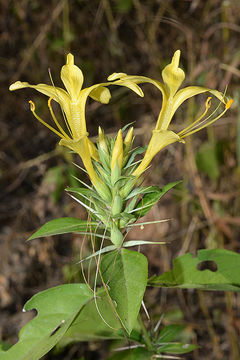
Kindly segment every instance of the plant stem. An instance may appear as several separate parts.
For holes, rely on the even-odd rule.
[[[150,338],[147,331],[146,327],[143,321],[140,313],[139,312],[138,318],[138,322],[141,328],[143,335],[144,341],[148,350],[150,351],[154,349]]]

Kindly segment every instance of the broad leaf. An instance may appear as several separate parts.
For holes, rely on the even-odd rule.
[[[173,270],[166,272],[159,276],[154,276],[150,278],[148,284],[153,286],[164,287],[193,288],[197,288],[205,290],[239,291],[240,291],[240,254],[230,251],[222,249],[215,249],[211,250],[199,250],[197,255],[195,258],[190,252],[173,260],[174,261]],[[216,271],[208,270],[211,269],[211,265],[214,266]],[[200,270],[202,265],[208,268],[204,270]]]
[[[92,299],[93,294],[85,284],[68,284],[66,285],[62,285],[46,290],[35,295],[25,304],[24,311],[36,309],[38,313],[38,315],[26,325],[21,330],[19,334],[19,341],[4,353],[0,353],[0,360],[11,360],[15,359],[22,360],[38,360],[54,347],[71,325],[86,303]]]
[[[57,347],[64,347],[71,343],[85,341],[91,341],[111,339],[126,339],[126,335],[122,329],[121,324],[117,318],[109,301],[108,295],[104,289],[101,289],[97,294],[95,299],[87,304],[76,319],[60,341]],[[136,328],[130,333],[129,339],[133,341],[141,341],[141,335],[138,328]]]
[[[43,225],[43,226],[32,235],[30,236],[28,240],[30,240],[47,236],[57,235],[61,234],[77,232],[84,232],[87,230],[94,230],[100,224],[97,222],[91,222],[78,219],[76,218],[66,217],[64,218],[60,218],[52,220]]]
[[[103,256],[101,264],[101,271],[104,282],[108,285],[109,294],[113,302],[116,307],[116,311],[125,329],[130,333],[135,325],[145,290],[147,281],[148,266],[146,257],[140,253],[122,248],[121,250],[112,252]]]
[[[134,213],[134,215],[138,217],[141,216],[141,217],[145,215],[161,198],[162,196],[175,186],[181,182],[182,181],[177,181],[168,184],[161,189],[157,186],[153,186],[149,187],[149,189],[143,197],[138,203],[134,210],[133,210],[129,212]]]

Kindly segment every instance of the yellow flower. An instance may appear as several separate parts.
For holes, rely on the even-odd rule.
[[[32,85],[26,82],[17,81],[8,88],[12,91],[28,87],[33,88],[49,97],[48,105],[50,110],[51,115],[58,129],[58,130],[55,129],[39,117],[35,112],[35,107],[32,101],[31,103],[31,110],[37,119],[63,139],[71,140],[76,140],[87,134],[85,115],[85,107],[88,96],[99,102],[106,104],[108,103],[111,97],[110,92],[106,86],[113,85],[111,84],[128,87],[134,91],[139,95],[143,97],[143,92],[135,83],[130,80],[118,80],[111,82],[97,84],[82,90],[83,78],[82,71],[74,63],[74,57],[72,54],[68,54],[66,63],[61,70],[61,78],[66,90],[53,86],[44,84]],[[68,135],[59,123],[54,114],[51,104],[51,100],[55,100],[61,106],[69,133]],[[94,150],[93,153],[97,154]]]
[[[96,189],[101,195],[105,199],[109,197],[108,190],[97,175],[93,167],[91,158],[99,162],[99,155],[95,146],[88,137],[85,116],[85,107],[88,96],[102,103],[107,104],[111,97],[110,92],[106,86],[112,85],[125,86],[136,92],[139,96],[143,96],[142,90],[136,83],[129,80],[118,80],[111,82],[97,84],[87,88],[83,89],[82,88],[84,78],[81,70],[74,63],[74,56],[68,53],[66,63],[61,70],[61,79],[66,89],[44,84],[32,85],[27,82],[17,81],[9,87],[11,91],[29,87],[32,88],[49,97],[48,106],[52,117],[56,125],[57,129],[51,126],[36,114],[35,109],[35,104],[29,100],[31,110],[35,117],[43,124],[56,134],[62,139],[59,144],[67,147],[78,153],[82,159],[91,180]],[[60,106],[63,112],[64,119],[68,130],[65,131],[57,119],[53,111],[51,104],[51,100],[55,100]]]
[[[166,146],[177,141],[184,142],[184,138],[212,124],[222,116],[230,107],[233,101],[234,100],[228,100],[221,92],[204,87],[196,86],[189,86],[182,89],[178,90],[182,83],[185,77],[185,73],[179,66],[180,54],[180,50],[177,50],[174,54],[171,63],[164,68],[162,72],[163,83],[147,77],[139,76],[132,76],[122,73],[115,73],[109,76],[107,80],[120,79],[125,82],[129,81],[137,84],[146,83],[144,82],[150,83],[157,87],[162,92],[162,106],[158,117],[157,122],[144,157],[142,161],[132,175],[137,177],[141,175],[155,155]],[[209,92],[220,100],[220,104],[224,104],[225,107],[221,114],[213,118],[213,116],[218,108],[208,117],[204,118],[206,115],[211,105],[211,98],[208,98],[205,105],[205,109],[202,115],[186,128],[177,134],[167,130],[173,117],[173,116],[180,105],[186,100],[192,97],[205,92]]]

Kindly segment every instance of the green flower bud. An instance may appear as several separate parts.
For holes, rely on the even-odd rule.
[[[118,194],[116,194],[113,200],[112,211],[112,215],[116,215],[121,213],[123,203],[122,200],[121,196]]]
[[[119,248],[119,246],[120,248],[123,242],[123,235],[116,225],[114,223],[111,230],[111,240],[113,244]]]

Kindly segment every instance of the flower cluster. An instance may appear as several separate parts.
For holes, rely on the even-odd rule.
[[[48,106],[56,128],[51,126],[36,114],[34,102],[30,101],[30,109],[36,118],[61,138],[59,144],[68,147],[80,156],[86,169],[94,188],[77,189],[78,201],[82,197],[88,200],[87,208],[104,226],[113,244],[120,247],[124,239],[124,230],[141,216],[138,196],[145,191],[144,187],[139,187],[140,178],[156,154],[166,146],[175,142],[183,142],[186,137],[210,125],[220,118],[230,107],[233,100],[229,100],[219,91],[197,86],[189,86],[179,90],[185,76],[184,71],[179,67],[180,53],[178,49],[174,54],[171,63],[166,66],[162,72],[163,83],[147,77],[128,75],[124,73],[114,73],[108,77],[108,82],[97,84],[82,90],[83,80],[83,73],[74,63],[74,58],[72,54],[68,54],[66,63],[61,70],[61,78],[66,89],[43,84],[34,85],[18,81],[10,86],[10,91],[28,87],[33,88],[49,97]],[[157,87],[162,93],[162,106],[155,127],[152,131],[152,135],[146,150],[142,148],[132,151],[133,139],[133,128],[129,128],[124,139],[123,133],[127,128],[120,130],[115,138],[108,138],[100,127],[98,138],[95,144],[90,140],[85,119],[85,105],[88,97],[105,104],[109,102],[111,96],[108,86],[114,85],[127,87],[142,97],[143,93],[138,84],[150,83]],[[220,100],[220,105],[223,104],[224,108],[220,114],[214,117],[215,111],[207,117],[211,104],[211,97],[206,98],[205,109],[200,117],[180,132],[176,133],[168,129],[174,114],[180,105],[186,100],[194,96],[205,92],[209,92]],[[56,101],[62,108],[66,129],[58,122],[51,105],[52,100]],[[135,156],[145,151],[144,157],[139,163],[134,160]]]

